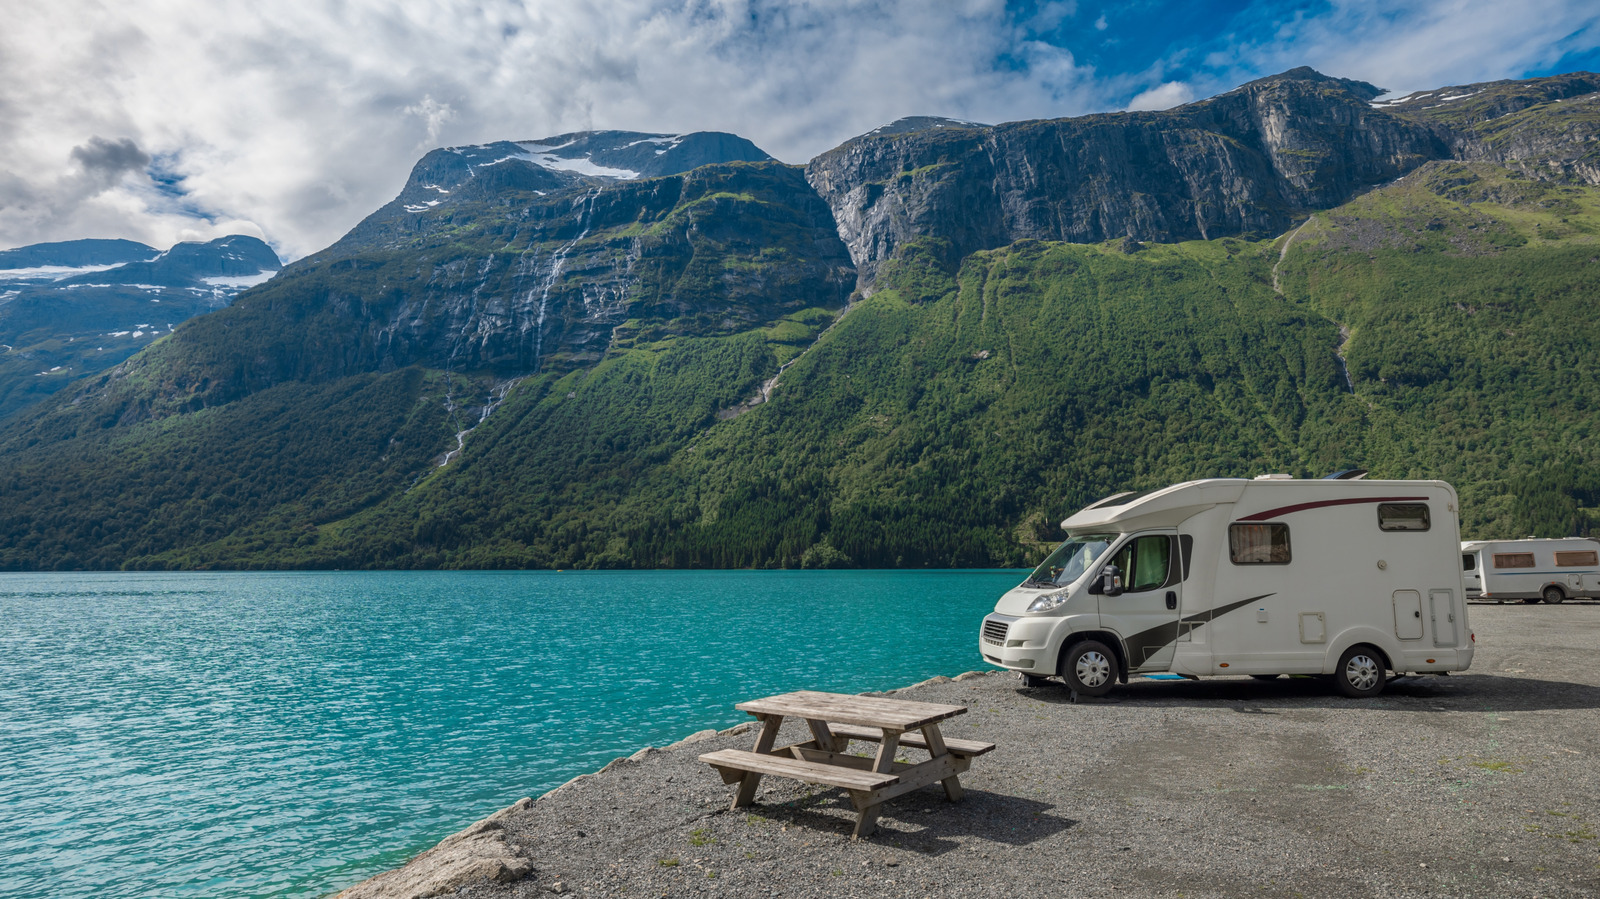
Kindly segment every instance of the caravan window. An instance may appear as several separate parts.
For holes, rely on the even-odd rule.
[[[1430,529],[1431,523],[1429,509],[1426,504],[1404,503],[1379,503],[1378,508],[1378,520],[1380,529],[1386,531],[1426,531]]]
[[[1230,559],[1235,564],[1288,564],[1291,560],[1289,533],[1287,525],[1279,523],[1267,524],[1254,524],[1236,523],[1229,526]]]
[[[1494,567],[1498,569],[1529,568],[1535,567],[1534,557],[1532,553],[1497,553],[1493,555]]]
[[[1558,567],[1595,567],[1600,566],[1600,554],[1595,551],[1568,551],[1568,552],[1555,552],[1555,562]]]
[[[1476,568],[1476,553],[1465,553],[1462,555],[1463,565],[1463,571],[1474,571]]]

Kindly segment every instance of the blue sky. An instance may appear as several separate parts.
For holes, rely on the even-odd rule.
[[[274,0],[56,0],[12,9],[0,41],[0,247],[83,237],[127,237],[159,246],[235,232],[264,237],[290,259],[324,247],[398,192],[415,160],[434,147],[607,128],[662,132],[721,130],[742,134],[784,161],[800,163],[854,135],[906,115],[941,115],[988,122],[1170,107],[1301,65],[1402,92],[1600,67],[1600,5],[1591,0],[1274,0],[1197,2],[1069,0],[444,0]]]

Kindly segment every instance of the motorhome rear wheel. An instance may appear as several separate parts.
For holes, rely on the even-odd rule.
[[[1361,698],[1374,696],[1381,692],[1385,683],[1385,665],[1380,655],[1370,646],[1358,645],[1346,650],[1341,657],[1334,675],[1335,684],[1340,693],[1348,697]]]
[[[1549,604],[1558,604],[1563,602],[1565,598],[1563,591],[1559,587],[1553,586],[1546,587],[1543,593],[1543,602]]]

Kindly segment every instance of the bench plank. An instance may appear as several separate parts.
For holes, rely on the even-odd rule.
[[[898,782],[900,778],[894,774],[865,771],[734,749],[724,749],[698,756],[700,760],[720,769],[727,768],[758,774],[771,774],[853,790],[869,791],[882,789]]]
[[[984,754],[994,749],[996,744],[944,737],[945,748],[953,755],[975,756]],[[831,732],[835,737],[872,742],[879,742],[882,738],[881,734],[873,729],[843,725],[834,725]],[[914,732],[907,732],[900,735],[900,745],[925,750],[929,749],[927,743],[921,734]]]
[[[965,713],[966,707],[921,702],[810,691],[799,691],[740,703],[735,708],[757,716],[768,715],[792,716],[850,725],[864,725],[894,731],[911,730]]]

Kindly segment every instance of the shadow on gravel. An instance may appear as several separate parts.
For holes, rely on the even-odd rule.
[[[905,849],[934,857],[963,847],[955,838],[980,838],[1016,848],[1057,835],[1079,824],[1078,820],[1050,814],[1054,806],[1037,801],[968,788],[962,801],[950,803],[937,785],[889,801],[883,807],[877,832],[867,838],[869,842],[894,844]],[[856,814],[847,794],[841,790],[826,790],[805,802],[758,806],[761,815],[784,825],[822,832],[852,833]]]
[[[1370,699],[1348,699],[1336,693],[1330,682],[1316,678],[1281,678],[1270,681],[1230,679],[1208,679],[1197,681],[1138,681],[1117,687],[1107,697],[1079,701],[1085,704],[1115,704],[1127,706],[1192,706],[1222,703],[1249,703],[1251,707],[1235,709],[1242,713],[1273,714],[1275,709],[1362,708],[1405,711],[1531,711],[1600,709],[1600,687],[1577,683],[1470,673],[1445,677],[1409,677],[1390,681],[1381,695]],[[1064,685],[1018,690],[1019,694],[1046,704],[1070,704],[1071,694]]]

